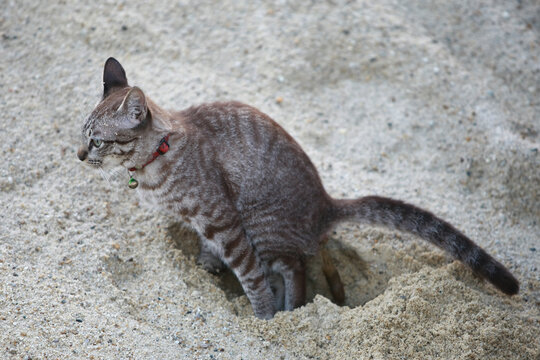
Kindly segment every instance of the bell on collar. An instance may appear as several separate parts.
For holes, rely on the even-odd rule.
[[[138,182],[137,180],[132,177],[131,177],[128,183],[128,187],[131,189],[133,189],[137,188],[139,183]]]

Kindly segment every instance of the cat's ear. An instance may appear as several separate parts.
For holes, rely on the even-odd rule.
[[[114,88],[124,88],[128,86],[127,78],[124,70],[121,64],[117,60],[112,57],[110,57],[106,62],[104,66],[103,81],[104,90],[103,97],[104,98],[108,96]]]
[[[125,97],[121,105],[117,111],[122,112],[126,115],[124,118],[125,120],[124,127],[129,128],[133,128],[138,126],[145,121],[148,112],[146,98],[142,90],[136,86],[131,88]]]

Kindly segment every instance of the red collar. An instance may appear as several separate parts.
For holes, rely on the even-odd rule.
[[[138,166],[130,168],[129,167],[129,171],[134,171],[141,170],[145,167],[151,163],[158,157],[161,155],[163,155],[169,150],[169,146],[168,141],[170,134],[168,134],[163,138],[162,138],[159,145],[157,150],[152,154],[152,158],[142,166]]]

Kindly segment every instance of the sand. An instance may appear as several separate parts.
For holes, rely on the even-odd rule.
[[[66,2],[0,1],[0,159],[0,359],[167,359],[190,358],[213,359],[538,359],[540,355],[540,164],[539,157],[540,105],[540,5],[534,0],[514,2],[482,1],[281,1],[275,2],[197,1]],[[141,208],[124,172],[109,174],[109,182],[80,164],[75,155],[80,139],[80,126],[100,97],[102,65],[112,55],[124,65],[129,79],[163,107],[174,109],[209,101],[234,99],[254,105],[277,120],[299,141],[318,168],[328,191],[337,198],[375,194],[399,198],[427,208],[451,222],[506,265],[521,281],[521,294],[508,298],[437,249],[408,234],[345,223],[334,231],[329,247],[340,268],[348,296],[344,307],[333,304],[319,269],[320,259],[312,259],[309,280],[309,304],[295,311],[278,313],[272,321],[257,320],[231,274],[212,276],[195,265],[196,235],[184,230],[174,217]]]

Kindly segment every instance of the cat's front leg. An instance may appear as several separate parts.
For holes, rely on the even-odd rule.
[[[216,274],[220,273],[225,270],[226,266],[223,262],[212,250],[209,245],[210,245],[208,240],[201,238],[200,241],[200,251],[199,255],[197,259],[197,264],[204,268],[204,269],[212,274]]]
[[[240,218],[236,213],[228,219],[219,223],[211,222],[205,226],[202,235],[210,242],[211,246],[215,246],[222,257],[223,262],[232,270],[238,279],[251,304],[256,316],[263,319],[269,319],[273,317],[276,311],[275,307],[274,296],[267,278],[251,244],[246,237]]]

